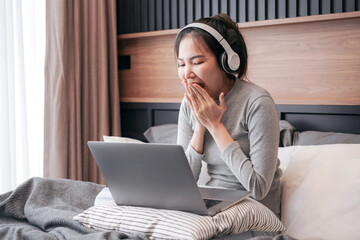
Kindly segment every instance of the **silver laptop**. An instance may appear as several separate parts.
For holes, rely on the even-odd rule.
[[[127,205],[186,211],[202,215],[208,215],[212,216],[234,205],[252,194],[247,191],[212,188],[198,188],[183,149],[181,145],[157,144],[150,144],[102,142],[89,141],[88,145],[93,155],[109,189],[115,201],[119,205]]]

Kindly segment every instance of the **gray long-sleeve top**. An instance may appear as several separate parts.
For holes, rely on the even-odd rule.
[[[279,141],[279,123],[276,108],[273,100],[268,92],[257,85],[237,79],[232,89],[225,97],[227,110],[223,118],[223,123],[229,133],[235,141],[227,146],[225,150],[221,153],[210,133],[205,130],[203,154],[197,153],[192,147],[190,143],[195,127],[195,119],[191,112],[190,106],[185,97],[181,104],[178,123],[178,136],[177,143],[183,146],[184,149],[196,180],[199,178],[201,168],[202,160],[206,162],[210,179],[206,184],[207,186],[222,187],[233,189],[247,190],[252,192],[252,197],[261,202],[276,214],[280,214],[280,184],[281,170],[278,168],[280,163],[277,156]]]

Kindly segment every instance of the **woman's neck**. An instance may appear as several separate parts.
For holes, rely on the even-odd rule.
[[[222,91],[223,92],[225,97],[232,89],[235,83],[235,80],[231,78],[226,77],[228,76],[225,77],[224,78],[224,82],[223,80],[224,85],[223,86],[220,90],[216,95],[216,96],[213,97],[214,100],[218,100],[219,97]]]
[[[233,87],[235,83],[235,80],[232,78],[226,78],[226,80],[224,82],[227,84],[224,86],[224,90],[223,91],[225,96],[230,92]]]

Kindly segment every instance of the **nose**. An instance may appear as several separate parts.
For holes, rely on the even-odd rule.
[[[195,77],[195,75],[191,67],[191,65],[187,65],[185,68],[184,77],[186,79],[190,79],[194,77]]]

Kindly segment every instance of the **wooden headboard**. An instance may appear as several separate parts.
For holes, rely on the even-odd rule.
[[[360,12],[343,13],[271,20],[244,23],[238,24],[247,44],[249,56],[249,79],[269,91],[277,104],[338,105],[360,105]],[[119,56],[130,61],[125,67],[130,67],[130,69],[119,70],[120,94],[121,102],[180,102],[184,91],[178,78],[173,48],[176,35],[179,30],[166,30],[151,32],[119,35],[118,48]]]
[[[279,120],[285,120],[289,122],[299,131],[312,131],[335,132],[358,134],[360,134],[360,105],[356,106],[342,105],[299,105],[277,104],[276,106],[279,116]],[[122,132],[124,137],[128,137],[146,141],[146,140],[143,134],[149,127],[165,124],[177,124],[180,103],[121,103],[121,110]]]

